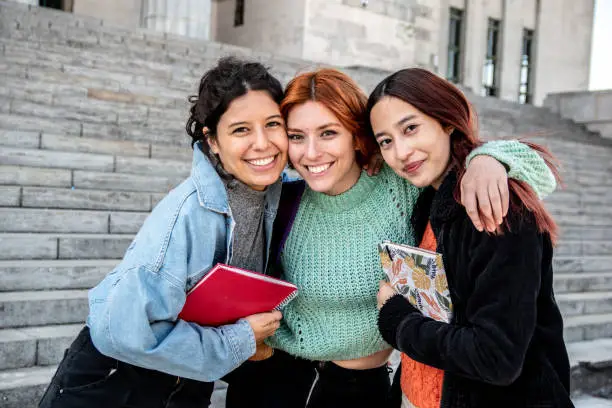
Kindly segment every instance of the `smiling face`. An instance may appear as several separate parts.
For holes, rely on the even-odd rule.
[[[266,91],[249,91],[244,95],[232,101],[218,123],[216,137],[207,139],[213,153],[217,154],[225,170],[242,182],[255,190],[263,190],[278,180],[287,162],[287,151],[288,143],[284,123],[278,105]]]
[[[371,125],[383,157],[387,164],[400,176],[408,180],[417,187],[433,186],[438,189],[446,173],[450,159],[450,136],[453,128],[444,129],[438,121],[420,111],[413,106],[396,97],[385,96],[372,107],[370,117]]]
[[[359,179],[361,170],[356,160],[354,138],[350,131],[343,126],[335,115],[320,102],[308,101],[292,108],[288,115],[287,122],[289,141],[289,157],[293,165],[312,190],[330,195],[340,194],[350,189]]]

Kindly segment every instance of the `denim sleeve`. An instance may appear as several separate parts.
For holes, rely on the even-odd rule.
[[[243,319],[234,324],[217,327],[204,327],[181,320],[174,320],[180,311],[185,300],[185,291],[161,273],[155,273],[142,266],[124,271],[117,271],[112,274],[116,276],[111,282],[105,302],[97,303],[93,298],[89,322],[92,339],[96,347],[103,354],[134,365],[164,372],[169,374],[201,381],[215,381],[234,369],[255,353],[255,339],[249,324]]]
[[[508,169],[508,177],[525,182],[531,186],[541,200],[554,192],[557,186],[555,177],[543,158],[534,150],[527,145],[517,140],[496,140],[487,143],[471,152],[467,159],[466,166],[476,155],[489,155],[505,165]]]
[[[118,266],[99,284],[89,292],[90,311],[87,322],[94,345],[103,354],[134,365],[200,381],[213,381],[222,377],[244,362],[255,353],[255,337],[246,319],[233,324],[217,327],[205,327],[177,319],[186,299],[186,289],[225,254],[226,228],[225,217],[201,207],[191,187],[185,185],[172,192],[157,205],[140,230]]]

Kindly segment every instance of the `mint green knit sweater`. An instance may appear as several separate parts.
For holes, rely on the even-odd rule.
[[[291,230],[281,256],[284,278],[298,286],[299,294],[283,311],[283,321],[275,335],[268,339],[268,343],[293,355],[312,360],[328,361],[361,358],[390,347],[382,340],[377,328],[376,296],[379,281],[385,277],[380,265],[377,244],[384,240],[415,245],[415,238],[409,221],[420,190],[395,174],[386,164],[377,176],[370,177],[364,172],[353,187],[345,193],[335,196],[318,193],[306,188]],[[505,142],[494,145],[484,145],[476,154],[488,154],[505,163],[511,163],[509,174],[515,178],[529,182],[541,196],[548,194],[555,189],[554,178],[542,159],[525,145]],[[522,166],[526,161],[530,166]]]

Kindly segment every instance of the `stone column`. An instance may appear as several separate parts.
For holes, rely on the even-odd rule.
[[[524,7],[526,6],[522,0],[503,0],[503,8],[502,31],[500,49],[501,58],[500,83],[500,98],[511,101],[517,101],[519,90],[521,63],[523,31],[524,27],[522,15],[526,12]],[[531,63],[533,66],[533,59]]]
[[[143,15],[142,23],[144,27],[154,30],[208,40],[209,38],[211,19],[211,0],[143,0]]]
[[[467,0],[464,15],[466,27],[464,34],[464,46],[465,50],[464,59],[463,85],[471,90],[475,93],[480,94],[482,86],[482,73],[486,51],[487,29],[487,16],[485,12],[486,0]]]

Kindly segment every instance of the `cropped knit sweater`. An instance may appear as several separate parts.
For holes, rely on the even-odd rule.
[[[379,280],[386,278],[380,264],[377,246],[383,239],[415,246],[415,238],[410,221],[414,207],[421,190],[396,174],[385,164],[379,174],[372,177],[363,172],[357,183],[345,193],[335,196],[315,192],[306,187],[299,200],[299,207],[292,223],[277,218],[274,234],[288,234],[279,249],[278,264],[282,272],[282,277],[298,286],[299,294],[283,311],[283,320],[275,335],[267,340],[268,344],[299,357],[311,360],[329,361],[361,358],[390,347],[380,336],[377,326],[376,296]],[[530,183],[540,196],[550,194],[556,186],[554,178],[542,159],[525,145],[514,141],[489,143],[478,149],[473,154],[489,154],[505,164],[510,163],[509,176]]]
[[[420,190],[396,175],[387,165],[377,176],[369,177],[365,172],[350,190],[335,197],[305,189],[299,209],[281,255],[281,264],[284,271],[284,278],[298,286],[299,294],[283,311],[284,318],[280,327],[270,341],[271,346],[306,359],[327,361],[353,359],[369,355],[391,347],[382,340],[377,328],[376,296],[379,281],[384,278],[376,245],[385,239],[414,244],[412,229],[408,222]]]

